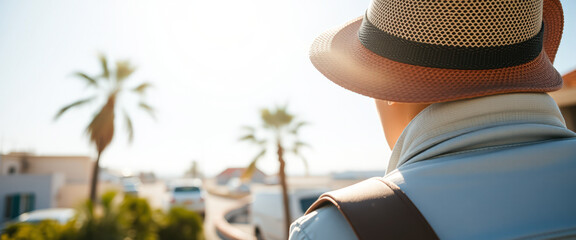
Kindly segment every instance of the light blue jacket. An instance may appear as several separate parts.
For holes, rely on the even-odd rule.
[[[386,179],[395,183],[404,191],[428,221],[440,239],[548,239],[553,237],[576,236],[576,134],[566,128],[559,110],[552,98],[545,94],[520,93],[498,95],[458,101],[434,104],[424,110],[408,125],[396,144],[389,162]],[[335,207],[324,207],[295,221],[291,227],[291,239],[356,239],[350,227]]]

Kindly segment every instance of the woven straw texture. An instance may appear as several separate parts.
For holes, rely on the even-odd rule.
[[[417,42],[448,46],[475,47],[500,46],[513,44],[525,41],[538,33],[541,27],[542,17],[542,0],[453,0],[449,1],[427,0],[374,0],[367,14],[368,20],[378,28],[395,36]]]
[[[553,60],[560,40],[562,29],[562,9],[558,0],[544,2],[544,22],[545,26],[544,47],[540,55],[535,59],[525,64],[504,68],[484,70],[461,70],[425,67],[401,63],[382,57],[366,49],[358,39],[357,33],[362,21],[361,17],[342,26],[326,32],[318,37],[313,44],[310,53],[311,60],[315,67],[329,79],[341,86],[355,92],[374,98],[399,102],[430,103],[455,100],[511,92],[546,92],[558,90],[562,87],[562,78],[552,65]]]

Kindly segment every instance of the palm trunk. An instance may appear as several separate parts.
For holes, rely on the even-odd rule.
[[[277,151],[278,156],[278,160],[280,164],[279,169],[279,175],[282,192],[284,211],[284,216],[285,239],[288,239],[289,234],[289,230],[291,222],[290,207],[287,186],[285,171],[285,162],[283,158],[283,148],[278,140],[278,153]]]
[[[93,168],[92,177],[90,185],[90,199],[93,204],[96,203],[98,181],[99,171],[99,163],[102,151],[98,151],[96,162],[94,164]]]

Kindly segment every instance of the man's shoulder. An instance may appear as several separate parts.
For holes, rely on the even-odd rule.
[[[290,227],[290,239],[293,240],[324,239],[331,239],[336,240],[340,239],[350,240],[357,239],[352,229],[344,217],[334,205],[327,205],[297,219]]]

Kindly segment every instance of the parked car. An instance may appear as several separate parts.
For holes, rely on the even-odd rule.
[[[282,196],[280,189],[274,189],[255,192],[253,196],[253,201],[251,204],[251,223],[254,228],[254,232],[257,238],[257,239],[276,240],[285,239],[287,229],[284,229],[284,220]],[[297,189],[289,192],[289,200],[292,222],[301,216],[302,216],[312,203],[314,203],[320,195],[329,189],[321,188],[319,189]]]
[[[71,208],[49,208],[43,209],[35,210],[28,212],[22,214],[17,217],[9,222],[5,223],[4,227],[5,227],[11,224],[23,222],[30,223],[35,224],[33,223],[38,223],[45,220],[52,220],[56,221],[61,224],[65,224],[73,218],[76,214],[76,210]]]
[[[74,216],[76,214],[76,210],[71,208],[49,208],[47,209],[42,209],[36,210],[21,214],[17,218],[17,222],[22,222],[35,223],[40,222],[44,220],[54,220],[60,223],[60,224],[64,224],[71,220]]]
[[[0,233],[7,227],[12,224],[21,223],[23,222],[35,224],[45,220],[54,220],[61,224],[65,224],[73,218],[76,214],[76,210],[71,208],[49,208],[43,209],[35,210],[28,212],[22,214],[12,220],[8,221],[3,224],[0,224]]]
[[[168,193],[168,208],[179,206],[192,210],[204,216],[205,212],[205,205],[204,192],[201,180],[197,179],[180,179],[171,182],[167,187]]]
[[[129,195],[138,196],[141,186],[142,183],[140,179],[136,177],[125,177],[121,179],[124,194]]]

